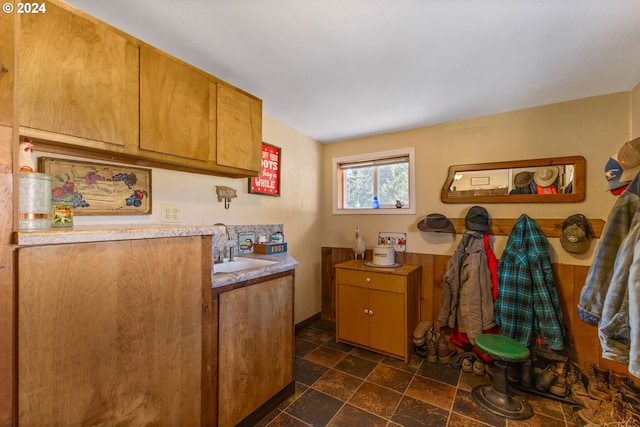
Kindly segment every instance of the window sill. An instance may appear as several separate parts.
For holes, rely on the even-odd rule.
[[[385,209],[381,209],[365,208],[363,209],[333,209],[333,214],[336,215],[415,215],[415,208],[405,208]]]

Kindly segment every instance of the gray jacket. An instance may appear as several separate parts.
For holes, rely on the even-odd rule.
[[[448,263],[444,281],[444,287],[441,297],[437,324],[441,327],[446,326],[453,328],[457,327],[460,332],[465,332],[473,345],[475,337],[481,334],[485,330],[495,326],[494,319],[491,273],[489,267],[482,234],[465,229],[462,235],[462,239]]]

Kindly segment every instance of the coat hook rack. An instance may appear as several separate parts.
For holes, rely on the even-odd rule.
[[[225,186],[216,186],[216,191],[218,202],[224,201],[225,209],[229,209],[230,205],[231,199],[237,197],[237,191],[231,187]]]

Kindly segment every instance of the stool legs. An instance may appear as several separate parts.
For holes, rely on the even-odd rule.
[[[493,384],[489,385],[477,385],[472,391],[472,396],[477,403],[490,412],[509,419],[522,420],[527,419],[533,416],[533,411],[530,405],[526,400],[522,400],[508,394],[507,370],[507,364],[497,359],[494,363],[494,369]]]

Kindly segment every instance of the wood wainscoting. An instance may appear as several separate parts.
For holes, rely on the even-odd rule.
[[[569,339],[569,345],[566,354],[569,358],[583,366],[585,362],[593,362],[601,367],[610,369],[617,372],[627,372],[627,366],[605,359],[601,358],[601,350],[598,337],[597,328],[580,320],[577,310],[577,306],[581,292],[589,267],[576,265],[562,264],[553,264],[555,283],[561,304],[564,321]],[[404,264],[415,264],[422,265],[422,280],[420,296],[420,321],[428,320],[434,321],[438,313],[440,298],[443,287],[443,279],[450,256],[413,253],[396,252],[396,260]],[[335,270],[334,265],[354,258],[353,250],[349,248],[322,247],[322,280],[321,313],[322,319],[335,321]],[[366,250],[365,259],[372,259],[372,250]],[[637,384],[638,379],[632,377]]]

